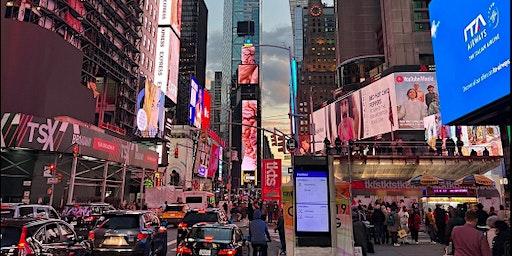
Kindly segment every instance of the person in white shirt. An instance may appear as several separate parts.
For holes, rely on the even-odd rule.
[[[409,89],[407,92],[407,100],[398,106],[398,116],[399,120],[404,122],[400,126],[414,127],[416,122],[423,121],[423,119],[427,114],[427,110],[426,106],[422,102],[417,99],[417,92],[413,89]]]

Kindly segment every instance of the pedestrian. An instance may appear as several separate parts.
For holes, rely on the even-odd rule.
[[[454,156],[456,145],[453,139],[452,138],[448,138],[446,141],[446,148],[448,152],[448,156]]]
[[[419,231],[421,223],[421,218],[420,214],[419,209],[415,208],[414,209],[412,213],[409,217],[408,222],[408,226],[411,233],[412,239],[415,244],[419,244],[418,238],[419,234]]]
[[[485,147],[484,146],[483,154],[481,155],[485,156],[489,156],[489,152],[487,148]]]
[[[398,213],[400,220],[400,229],[406,231],[404,232],[409,233],[408,223],[409,221],[410,214],[409,214],[405,205],[401,199],[401,204],[403,205]],[[405,237],[403,237],[403,241],[401,242],[405,242]]]
[[[274,213],[273,204],[271,201],[267,206],[267,211],[268,223],[272,223],[273,221],[273,216],[274,218],[273,213]]]
[[[368,230],[366,226],[362,221],[361,218],[362,214],[353,214],[352,217],[353,232],[354,242],[354,246],[358,246],[362,248],[362,250],[363,256],[366,256],[368,252],[368,243],[369,245],[368,236]],[[360,210],[353,208],[353,213],[357,212]]]
[[[376,244],[384,244],[385,242],[384,228],[385,216],[383,209],[385,209],[382,205],[382,207],[378,204],[377,203],[374,211],[372,215],[372,222],[375,228],[375,239],[374,239]]]
[[[428,235],[429,235],[431,244],[436,244],[436,227],[433,213],[431,208],[428,208],[428,212],[425,215],[425,225]]]
[[[489,212],[489,216],[497,216],[497,214],[494,207],[492,206],[491,205]]]
[[[254,212],[254,210],[253,205],[251,201],[249,201],[248,204],[247,208],[247,212],[248,220],[251,221],[253,220]],[[261,212],[260,213],[261,215]]]
[[[467,211],[465,214],[465,224],[462,226],[455,227],[452,232],[453,243],[454,247],[454,256],[491,256],[491,251],[489,245],[486,239],[484,234],[480,231],[476,229],[477,222],[478,218],[476,213],[472,211]]]
[[[493,241],[497,234],[497,229],[495,226],[496,221],[498,221],[498,217],[496,216],[491,216],[487,219],[486,224],[489,228],[486,232],[486,234],[487,240],[492,251],[493,245]]]
[[[457,138],[457,140],[456,144],[458,153],[459,156],[463,156],[462,149],[464,145],[463,141],[461,139],[459,135]]]
[[[486,225],[486,221],[489,216],[489,214],[482,208],[484,208],[483,204],[479,203],[478,203],[476,207],[477,207],[476,214],[478,219],[477,226],[484,226]]]
[[[492,254],[494,256],[510,256],[510,229],[508,225],[504,221],[500,220],[499,220],[495,222],[495,225],[497,230],[497,234],[493,241],[493,245]]]
[[[476,151],[473,149],[472,149],[470,153],[470,156],[477,156],[478,155]]]
[[[253,214],[254,219],[250,222],[249,227],[249,239],[251,243],[253,250],[253,256],[258,256],[258,248],[261,253],[260,256],[267,256],[267,251],[268,247],[267,242],[271,239],[266,222],[261,219],[261,211],[258,209],[256,209]]]
[[[436,140],[435,146],[436,150],[436,154],[439,156],[443,155],[442,154],[442,150],[443,140],[439,136]]]
[[[444,236],[447,240],[447,244],[449,244],[449,242],[453,240],[452,236],[452,232],[455,227],[457,226],[461,226],[465,224],[464,215],[465,217],[465,212],[462,211],[461,207],[458,206],[456,210],[453,206],[450,213],[450,217],[447,223],[446,227],[445,236]]]
[[[438,242],[442,244],[448,245],[446,242],[445,236],[446,228],[446,212],[443,208],[442,209],[440,204],[436,204],[436,208],[434,211],[434,217],[436,225],[437,230]]]
[[[395,203],[391,206],[391,211],[387,218],[386,222],[387,224],[387,228],[391,235],[393,246],[397,247],[401,245],[398,242],[398,231],[400,227],[400,217],[398,216],[397,209],[398,208]]]
[[[278,214],[277,224],[275,230],[275,232],[278,232],[281,246],[281,250],[280,255],[286,255],[286,244],[285,235],[284,220],[284,216],[282,208],[277,214]]]
[[[222,206],[225,213],[226,214],[228,214],[228,206],[226,202],[224,202]]]

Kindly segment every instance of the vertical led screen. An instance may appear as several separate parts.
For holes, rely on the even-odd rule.
[[[203,102],[202,121],[201,128],[204,130],[208,130],[210,127],[210,121],[211,101],[211,96],[208,90],[204,90],[203,95]]]
[[[203,101],[203,91],[205,91],[201,88],[198,88],[197,95],[196,95],[195,114],[194,124],[193,125],[198,128],[201,128],[203,112],[203,106],[204,108]]]
[[[174,33],[170,33],[170,49],[168,79],[168,85],[166,94],[173,102],[177,102],[178,86],[179,63],[180,45],[180,40]]]
[[[208,172],[207,177],[209,178],[213,178],[215,175],[218,169],[220,156],[220,148],[217,144],[213,143],[211,145],[210,153],[210,157],[208,167]]]
[[[429,16],[431,23],[431,34],[436,66],[436,71],[439,87],[441,110],[443,121],[448,124],[504,97],[510,94],[510,1],[481,0],[472,1],[468,5],[466,1],[450,1],[434,0],[429,5]]]
[[[242,171],[256,171],[257,167],[257,129],[255,128],[257,125],[257,100],[242,100],[242,159],[242,163],[241,167]]]
[[[169,63],[169,54],[171,43],[171,36],[173,33],[170,27],[160,27],[160,25],[157,29],[157,38],[156,53],[155,68],[154,75],[155,83],[160,89],[164,93],[176,103],[176,98],[173,99],[168,93]]]
[[[256,64],[255,59],[255,47],[252,45],[245,45],[242,47],[241,56],[241,60],[243,65],[248,64]]]
[[[238,84],[241,85],[258,84],[259,82],[259,68],[257,64],[247,64],[245,65],[239,65],[238,68]]]
[[[314,137],[313,135],[314,143],[314,151],[318,151],[322,150],[324,146],[323,141],[327,136],[326,127],[326,109],[325,107],[313,112],[312,118],[312,122],[314,126]]]
[[[439,101],[435,72],[408,72],[406,73],[395,73],[395,89],[399,129],[424,129],[423,120],[426,116],[436,114],[439,112]]]
[[[165,96],[158,87],[146,79],[145,87],[139,93],[137,97],[137,108],[138,108],[136,120],[136,135],[145,138],[163,138],[164,122],[164,110]]]
[[[193,76],[191,79],[191,88],[189,108],[189,125],[193,125],[195,124],[196,114],[196,109],[197,97],[199,86],[198,82],[197,81]]]

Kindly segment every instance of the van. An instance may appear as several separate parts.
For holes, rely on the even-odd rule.
[[[213,206],[215,205],[215,196],[213,193],[205,191],[186,191],[184,192],[183,193],[183,199],[184,203],[188,205],[190,209],[204,209],[208,208],[209,203]]]

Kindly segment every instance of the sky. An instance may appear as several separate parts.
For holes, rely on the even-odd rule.
[[[288,51],[279,49],[262,47],[260,50],[262,58],[260,75],[262,80],[260,84],[262,91],[262,127],[271,130],[275,128],[279,129],[286,133],[290,133],[290,124],[288,115],[289,109],[289,81],[290,77],[289,60]],[[262,32],[260,36],[260,44],[270,44],[288,47],[292,47],[292,34],[290,10],[288,0],[261,0],[262,13],[261,14]],[[206,69],[207,77],[207,86],[211,85],[209,81],[213,80],[214,72],[222,70],[222,47],[219,47],[222,43],[224,0],[205,0],[208,10],[207,65]],[[283,155],[274,148],[271,149],[276,158],[283,159]],[[289,161],[283,161],[283,167],[290,166]],[[328,5],[332,5],[332,1],[325,1]]]

